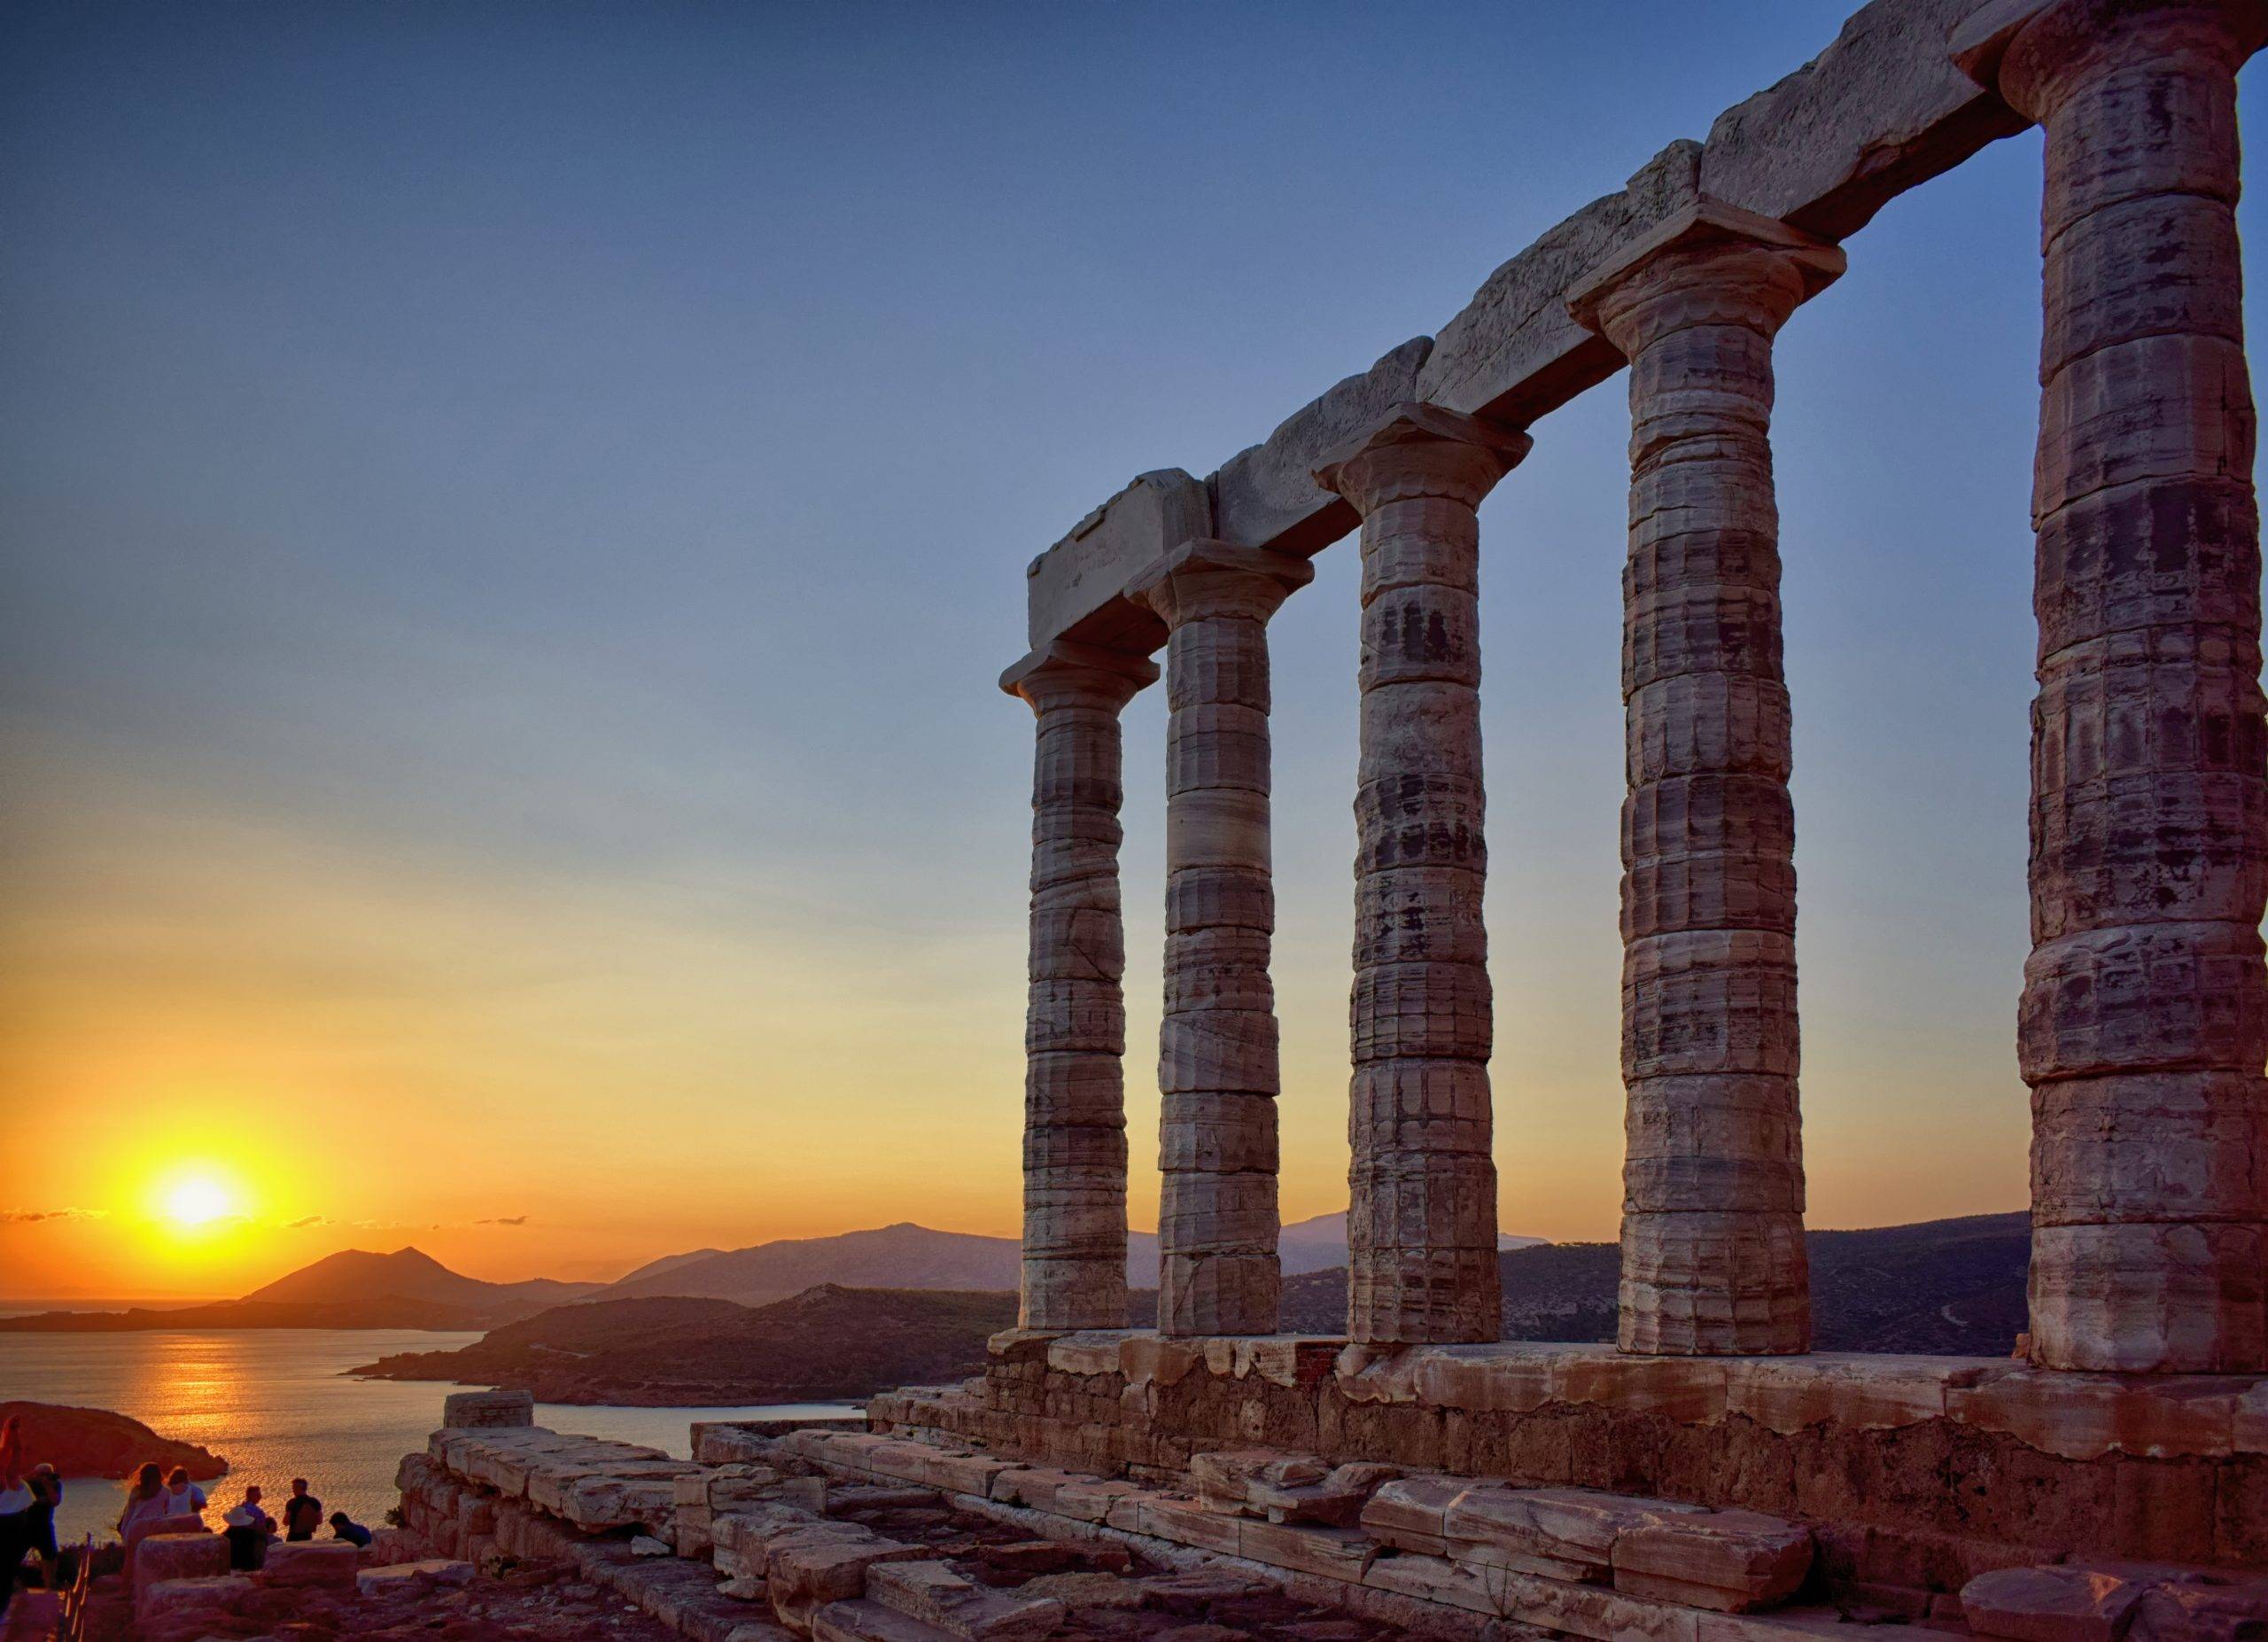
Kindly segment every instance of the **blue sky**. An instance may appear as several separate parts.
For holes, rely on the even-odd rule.
[[[7,1099],[121,1117],[159,1153],[219,1148],[194,1110],[382,1114],[382,1133],[269,1132],[240,1169],[270,1216],[431,1224],[459,1262],[501,1276],[896,1219],[1014,1230],[1029,719],[992,681],[1022,650],[1022,564],[1138,470],[1208,470],[1340,377],[1445,322],[1506,255],[1831,39],[1840,6],[306,4],[17,4],[0,23],[0,533],[5,554],[0,728],[8,769]],[[1850,273],[1784,332],[1776,429],[1796,742],[1805,1071],[1814,1226],[2021,1207],[2026,1115],[2011,1041],[2021,961],[2039,141],[2028,133],[1897,203],[1849,243]],[[1625,410],[1619,377],[1536,425],[1534,452],[1482,510],[1499,1133],[1507,1230],[1612,1237],[1618,1198],[1616,829]],[[1287,1217],[1341,1202],[1356,614],[1351,545],[1341,544],[1275,622]],[[1163,705],[1129,710],[1130,1109],[1153,1126]],[[0,1207],[124,1202],[156,1163],[142,1156],[0,1167]],[[21,1256],[142,1271],[86,1224],[47,1224]],[[530,1229],[469,1228],[529,1204]]]

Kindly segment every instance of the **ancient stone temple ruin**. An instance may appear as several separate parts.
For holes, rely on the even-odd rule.
[[[1391,1629],[1443,1638],[1785,1642],[1884,1622],[2029,1642],[2268,1637],[2268,984],[2260,931],[2268,864],[2254,418],[2241,327],[2235,74],[2268,35],[2268,0],[1872,0],[1823,52],[1512,255],[1459,314],[1328,391],[1208,476],[1146,471],[1030,564],[1029,652],[1002,680],[1037,714],[1021,1327],[993,1340],[981,1379],[877,1397],[864,1430],[708,1428],[687,1463],[522,1431],[446,1430],[404,1469],[412,1528],[439,1551],[646,1529],[694,1563],[649,1610],[740,1609],[825,1642],[1146,1638],[1173,1614],[1186,1642],[1359,1642]],[[1790,759],[1770,425],[1775,336],[1845,270],[1843,241],[1891,199],[2034,122],[2044,129],[2042,393],[2035,476],[2039,689],[2032,713],[2030,956],[2016,1036],[2033,1107],[2031,1330],[2016,1360],[1814,1354],[1804,1238]],[[1500,1342],[1478,653],[1479,502],[1550,453],[1534,424],[1627,366],[1632,432],[1624,658],[1623,1060],[1627,1113],[1617,1344]],[[1277,1037],[1272,993],[1268,622],[1328,546],[1358,532],[1362,563],[1347,1338],[1278,1333]],[[1120,711],[1161,677],[1169,703],[1158,1325],[1128,1327]],[[627,1591],[627,1553],[581,1551]],[[990,1544],[969,1523],[1014,1529],[1026,1550]]]

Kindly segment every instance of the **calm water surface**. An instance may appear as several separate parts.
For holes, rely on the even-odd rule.
[[[453,1384],[354,1380],[341,1371],[400,1351],[455,1350],[481,1337],[473,1333],[358,1330],[251,1330],[213,1333],[0,1334],[0,1397],[107,1408],[140,1420],[163,1436],[200,1444],[230,1461],[229,1476],[204,1485],[216,1504],[234,1504],[248,1482],[261,1485],[273,1512],[293,1475],[306,1475],[326,1506],[375,1527],[399,1498],[392,1481],[401,1454],[423,1448]],[[552,1428],[649,1445],[688,1458],[689,1422],[753,1413],[752,1407],[656,1409],[538,1405],[536,1422]],[[101,1479],[69,1478],[58,1529],[67,1538],[110,1531],[121,1502],[122,1483]],[[788,1405],[768,1412],[843,1412],[845,1405]]]

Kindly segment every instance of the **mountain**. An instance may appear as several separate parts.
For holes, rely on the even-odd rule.
[[[557,1305],[593,1293],[603,1285],[539,1279],[502,1285],[457,1274],[412,1246],[384,1255],[356,1249],[338,1251],[244,1296],[245,1303],[332,1303],[366,1301],[377,1296],[433,1303],[472,1311]]]
[[[1017,1240],[935,1231],[907,1222],[826,1238],[784,1240],[668,1264],[657,1274],[646,1268],[591,1296],[604,1300],[668,1296],[726,1299],[750,1306],[779,1300],[827,1283],[847,1288],[974,1290],[1013,1290],[1018,1286],[1021,1257]]]
[[[662,1406],[741,1404],[866,1396],[897,1384],[949,1381],[983,1371],[986,1337],[1015,1321],[1014,1293],[854,1289],[827,1283],[758,1309],[715,1299],[670,1297],[609,1299],[566,1306],[493,1330],[484,1340],[459,1350],[394,1355],[351,1372],[377,1378],[465,1381],[525,1389],[546,1402]]]
[[[823,1238],[778,1241],[726,1252],[703,1250],[653,1262],[597,1293],[596,1298],[679,1296],[719,1298],[756,1305],[826,1282],[853,1288],[991,1290],[1017,1288],[1021,1250],[1016,1239],[936,1231],[909,1223]],[[1344,1211],[1286,1225],[1279,1235],[1279,1252],[1287,1275],[1342,1267],[1348,1262]],[[1153,1287],[1157,1280],[1158,1239],[1154,1233],[1135,1232],[1128,1239],[1128,1280],[1135,1287]],[[1508,1249],[1540,1244],[1540,1239],[1503,1236],[1499,1246]]]
[[[237,1301],[161,1310],[135,1308],[120,1312],[56,1311],[0,1319],[0,1332],[116,1332],[275,1328],[472,1330],[496,1327],[585,1296],[602,1286],[541,1279],[496,1284],[455,1273],[413,1247],[385,1254],[346,1249],[298,1270]]]
[[[1808,1234],[1816,1349],[1825,1350],[2006,1357],[2026,1324],[2025,1288],[2030,1244],[2029,1216],[2020,1211],[1853,1231],[1814,1231]],[[1613,1243],[1543,1245],[1501,1253],[1504,1338],[1563,1342],[1612,1341],[1615,1335],[1620,1250]],[[1301,1333],[1334,1335],[1344,1325],[1344,1272],[1286,1275],[1283,1303],[1284,1327]]]

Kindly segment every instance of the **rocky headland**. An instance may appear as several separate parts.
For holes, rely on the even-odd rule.
[[[107,1410],[23,1401],[0,1402],[0,1422],[12,1416],[20,1418],[25,1464],[50,1464],[65,1476],[127,1478],[143,1463],[154,1461],[169,1471],[175,1466],[183,1467],[195,1480],[205,1481],[221,1476],[229,1467],[226,1459],[198,1445],[165,1438],[137,1420]]]
[[[724,1300],[688,1298],[622,1299],[570,1305],[492,1331],[484,1340],[458,1350],[396,1354],[351,1371],[372,1378],[462,1381],[524,1389],[545,1402],[664,1406],[863,1397],[892,1385],[954,1379],[983,1371],[987,1336],[1014,1323],[1017,1298],[1013,1293],[856,1289],[825,1283],[780,1303],[753,1308]]]

